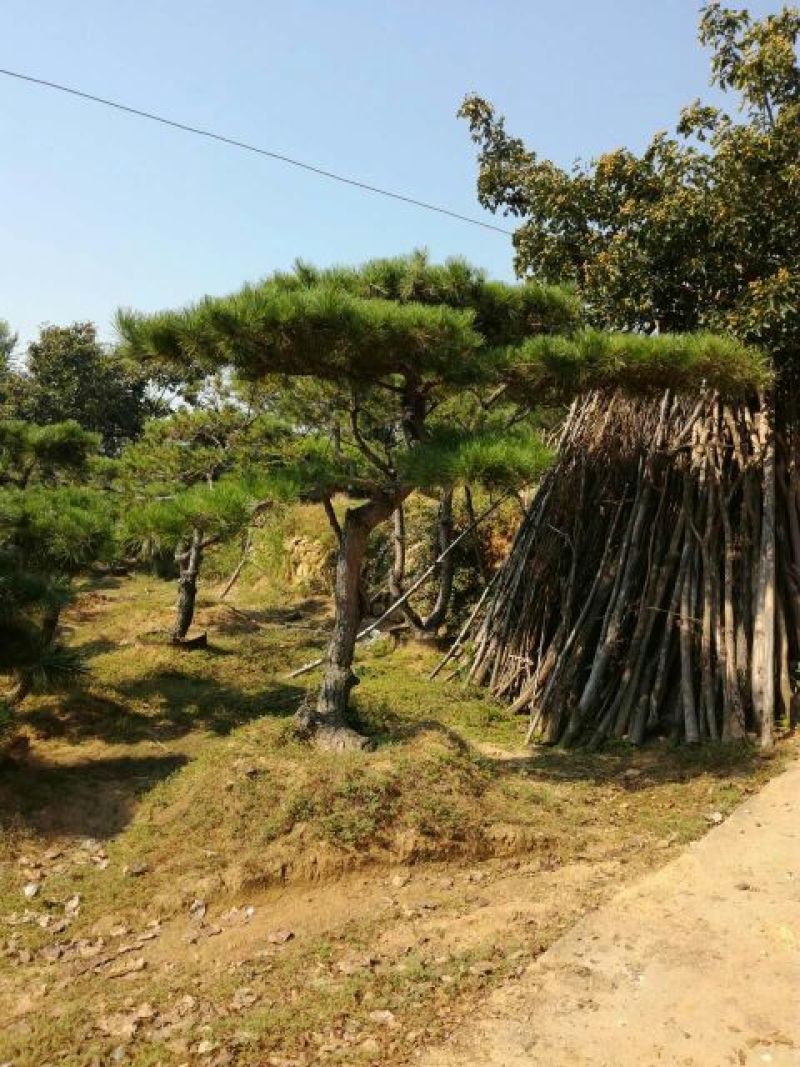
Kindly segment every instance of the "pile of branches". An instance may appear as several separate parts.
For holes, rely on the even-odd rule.
[[[557,461],[542,482],[509,554],[463,646],[469,650],[467,676],[530,717],[530,736],[549,743],[598,745],[608,738],[626,738],[638,744],[655,733],[690,742],[739,739],[756,731],[766,747],[771,743],[775,718],[792,717],[792,670],[800,649],[800,483],[792,434],[775,435],[770,400],[730,405],[711,394],[693,401],[666,394],[660,403],[595,392],[573,405],[561,437]]]

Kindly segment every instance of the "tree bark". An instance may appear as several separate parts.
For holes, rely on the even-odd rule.
[[[172,643],[179,644],[184,641],[193,621],[196,599],[198,577],[203,555],[202,532],[196,527],[192,532],[188,547],[180,545],[175,557],[179,568],[178,591],[174,623],[171,634]]]
[[[760,723],[760,742],[763,749],[770,749],[773,744],[773,724],[775,704],[775,614],[776,592],[775,553],[776,464],[773,401],[772,395],[761,394],[760,435],[763,452],[763,509],[762,514],[760,563],[758,573],[756,630],[759,640],[755,643],[757,652],[754,694],[757,715]]]
[[[409,489],[400,489],[394,494],[381,495],[358,507],[348,509],[345,514],[336,568],[334,595],[335,615],[333,629],[325,660],[322,680],[315,709],[303,708],[298,713],[298,723],[320,747],[332,749],[362,748],[368,741],[349,724],[348,717],[350,693],[359,681],[352,668],[361,613],[360,586],[362,567],[370,534],[377,525],[390,517],[409,493]]]
[[[441,490],[437,520],[437,540],[436,557],[443,557],[438,567],[438,584],[434,605],[428,616],[421,616],[406,599],[400,609],[418,638],[426,638],[435,633],[446,619],[451,598],[455,571],[455,556],[447,551],[455,537],[453,518],[453,488],[446,487]],[[399,599],[404,593],[407,542],[404,509],[402,503],[394,512],[393,547],[393,557],[388,583],[391,599]]]

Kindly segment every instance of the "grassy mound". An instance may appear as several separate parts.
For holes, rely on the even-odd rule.
[[[445,732],[425,730],[408,740],[384,746],[374,753],[322,754],[291,739],[287,729],[261,720],[208,748],[197,760],[154,789],[143,804],[132,827],[117,844],[131,863],[143,863],[194,895],[198,884],[232,890],[290,880],[316,879],[371,862],[411,862],[456,854],[487,855],[493,850],[492,830],[501,810],[496,787],[485,766]],[[186,849],[190,841],[200,847]]]

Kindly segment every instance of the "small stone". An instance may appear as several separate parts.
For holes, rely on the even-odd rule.
[[[235,992],[231,1004],[232,1009],[236,1011],[240,1011],[252,1006],[259,999],[257,994],[251,989],[246,987],[242,987]]]
[[[30,882],[23,885],[22,893],[26,900],[31,900],[35,898],[42,888],[42,882]]]
[[[106,977],[111,978],[123,977],[144,970],[146,966],[146,962],[144,958],[137,958],[119,965],[108,971],[104,972]]]
[[[487,976],[493,973],[495,969],[495,965],[489,961],[482,961],[474,964],[469,967],[469,973],[476,976]]]
[[[204,1056],[210,1055],[218,1049],[216,1043],[210,1040],[205,1039],[197,1045],[195,1050],[197,1055]]]
[[[667,849],[677,842],[678,838],[678,834],[674,832],[663,839],[657,842],[656,847],[661,850]]]
[[[717,825],[721,824],[724,820],[724,816],[718,811],[717,811],[706,814],[706,821],[713,825]]]
[[[133,877],[140,877],[149,872],[149,866],[143,862],[134,862],[134,863],[123,866],[123,874]]]
[[[267,935],[267,939],[270,943],[278,945],[284,944],[293,939],[295,936],[293,931],[286,929],[282,929],[280,930],[272,931]]]
[[[81,899],[80,894],[75,894],[65,903],[64,908],[65,915],[72,917],[79,915]]]
[[[190,915],[196,920],[202,920],[205,916],[207,910],[207,906],[205,902],[199,899],[195,899],[191,904],[189,908]]]
[[[388,1026],[393,1028],[399,1025],[393,1012],[387,1009],[378,1009],[370,1012],[368,1016],[371,1021],[384,1026]]]
[[[184,1015],[191,1011],[196,1007],[197,1001],[193,995],[189,994],[184,994],[177,1003],[177,1009],[180,1015]]]
[[[410,876],[406,873],[398,873],[391,878],[391,885],[395,888],[402,888],[408,885],[411,880]]]

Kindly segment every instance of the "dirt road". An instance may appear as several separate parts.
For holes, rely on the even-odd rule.
[[[585,918],[530,966],[521,979],[494,992],[476,1025],[422,1058],[423,1067],[617,1067],[751,1065],[800,1066],[800,764],[796,763],[673,862],[620,893],[611,903]]]

